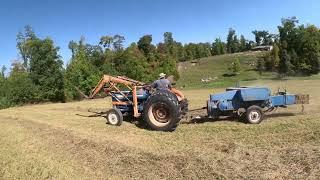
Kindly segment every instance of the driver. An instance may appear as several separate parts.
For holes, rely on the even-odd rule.
[[[169,88],[169,91],[172,87],[171,82],[167,79],[166,78],[166,74],[164,73],[160,73],[159,75],[159,79],[155,81],[151,84],[151,87],[156,89],[157,90],[168,90]]]

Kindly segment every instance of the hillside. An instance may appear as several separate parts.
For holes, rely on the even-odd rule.
[[[177,83],[178,87],[187,89],[192,88],[202,88],[221,87],[234,86],[238,80],[241,85],[245,85],[255,80],[272,80],[277,79],[277,74],[269,72],[263,72],[261,76],[257,70],[256,72],[256,64],[257,60],[265,54],[265,52],[248,52],[244,53],[239,53],[222,55],[209,57],[196,60],[179,63],[178,67],[180,74],[180,78]],[[241,71],[239,75],[233,76],[228,76],[227,73],[231,72],[227,69],[230,65],[237,57],[240,62],[241,67]],[[291,79],[319,79],[320,77],[318,74],[313,76],[305,77],[300,77],[288,78]],[[206,80],[209,82],[202,82],[201,79]]]
[[[282,109],[267,117],[261,124],[255,125],[246,124],[229,119],[194,123],[186,120],[182,121],[176,131],[171,133],[149,131],[134,123],[126,122],[120,127],[111,126],[106,124],[104,118],[98,117],[92,118],[77,116],[76,114],[88,114],[87,109],[92,108],[111,108],[110,98],[77,102],[24,106],[0,110],[0,122],[1,126],[0,137],[0,179],[144,179],[285,179],[317,179],[320,175],[320,124],[319,120],[320,98],[318,94],[320,90],[320,80],[295,80],[281,81],[265,80],[263,81],[251,81],[252,85],[262,85],[269,86],[274,90],[285,84],[290,92],[297,93],[308,93],[311,97],[311,103],[305,107],[305,113],[301,114],[301,106],[291,106],[286,109]],[[190,108],[198,108],[203,106],[212,90],[208,89],[183,90],[190,102]],[[214,88],[215,93],[224,90],[221,88]]]

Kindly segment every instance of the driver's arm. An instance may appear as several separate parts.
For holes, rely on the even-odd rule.
[[[168,83],[168,87],[171,91],[172,88],[172,85],[170,81],[168,80],[167,79]]]
[[[151,88],[156,88],[157,86],[157,81],[154,81],[151,85],[150,84]]]

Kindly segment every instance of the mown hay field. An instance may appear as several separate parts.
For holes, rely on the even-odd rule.
[[[180,124],[175,132],[169,133],[149,131],[134,123],[126,122],[120,127],[111,126],[106,124],[104,118],[98,117],[92,118],[77,116],[76,114],[90,114],[86,111],[90,108],[110,108],[110,98],[78,102],[53,104],[31,105],[0,110],[0,179],[124,179],[131,178],[162,179],[166,178],[191,179],[203,178],[208,179],[232,179],[236,178],[257,179],[303,179],[307,178],[316,179],[320,177],[320,80],[299,80],[277,81],[267,80],[250,82],[251,85],[262,85],[270,87],[275,91],[284,87],[292,93],[309,93],[311,98],[310,104],[305,106],[305,111],[301,114],[301,106],[294,106],[279,110],[270,115],[260,125],[250,125],[227,119],[219,121],[203,121],[196,123],[185,120]],[[184,91],[190,102],[190,109],[202,107],[207,99],[210,93],[223,91],[223,89],[195,89]]]

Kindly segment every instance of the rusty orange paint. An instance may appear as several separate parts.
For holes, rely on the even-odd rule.
[[[182,99],[186,99],[185,98],[182,92],[177,89],[173,88],[172,87],[170,91],[177,96],[178,100],[179,101],[184,100]]]
[[[138,108],[137,93],[137,87],[135,86],[134,85],[132,89],[133,99],[133,103],[134,117],[139,117],[140,115],[139,111],[138,113]]]
[[[112,105],[130,105],[132,103],[124,102],[112,102]]]

